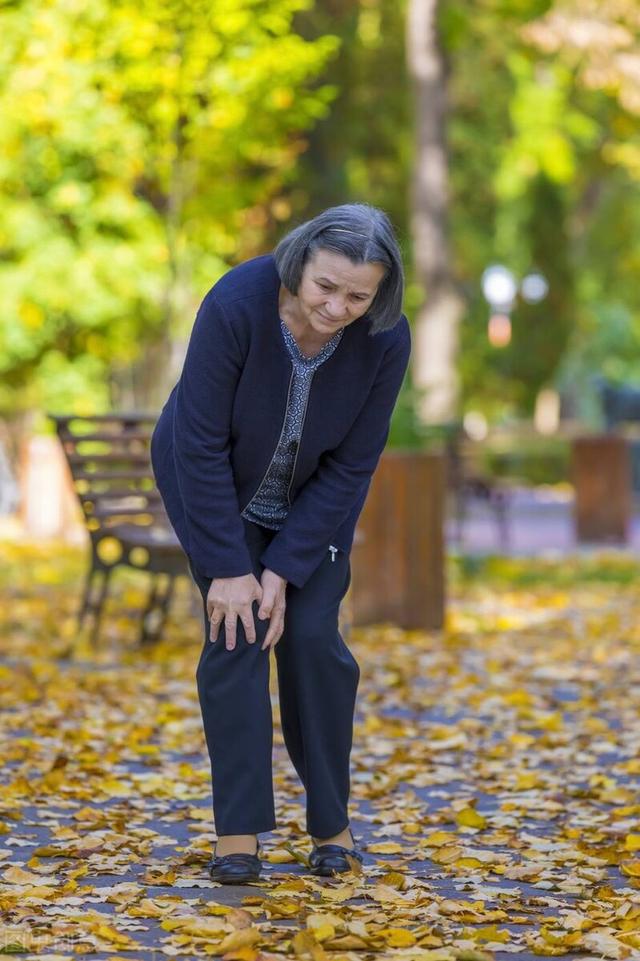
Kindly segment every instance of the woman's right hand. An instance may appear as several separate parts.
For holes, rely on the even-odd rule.
[[[216,642],[223,619],[225,624],[226,650],[233,650],[236,645],[236,633],[238,616],[243,624],[246,638],[249,643],[255,643],[256,636],[252,605],[254,601],[262,602],[262,587],[254,575],[252,573],[235,577],[212,579],[207,598],[207,611],[210,621],[210,642]]]

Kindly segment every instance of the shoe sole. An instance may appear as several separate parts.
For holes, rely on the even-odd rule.
[[[324,877],[332,877],[338,875],[350,873],[351,869],[348,867],[342,870],[340,870],[333,868],[323,868],[320,867],[316,868],[311,868],[310,873],[315,876]]]

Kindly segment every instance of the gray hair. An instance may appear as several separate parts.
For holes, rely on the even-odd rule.
[[[329,250],[345,256],[354,264],[379,263],[385,268],[385,274],[380,283],[376,294],[365,316],[370,322],[370,335],[393,328],[401,316],[404,285],[404,272],[398,244],[389,218],[382,210],[365,204],[353,203],[328,208],[314,218],[293,229],[278,244],[274,252],[275,263],[282,283],[293,295],[297,294],[305,265],[318,250]]]

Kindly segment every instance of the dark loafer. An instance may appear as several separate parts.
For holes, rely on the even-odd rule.
[[[259,881],[262,864],[259,855],[259,847],[255,855],[240,853],[236,853],[223,856],[213,856],[208,865],[208,870],[211,880],[224,884],[232,884],[239,885]]]
[[[363,855],[354,847],[350,849],[339,845],[332,844],[314,845],[309,860],[309,865],[312,875],[329,877],[335,874],[350,872],[352,869],[348,856],[363,864]]]

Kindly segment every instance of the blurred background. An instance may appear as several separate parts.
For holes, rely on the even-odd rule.
[[[574,544],[572,450],[575,438],[603,432],[608,397],[617,398],[631,398],[616,427],[624,436],[634,488],[636,406],[631,388],[640,381],[640,129],[640,4],[632,0],[138,0],[7,0],[0,8],[3,44],[0,53],[0,521],[4,535],[79,539],[85,535],[50,414],[87,416],[115,411],[157,412],[179,372],[196,308],[207,289],[233,264],[271,249],[284,232],[330,205],[359,200],[385,208],[399,233],[407,267],[406,311],[415,332],[412,367],[394,417],[390,445],[415,450],[446,449],[454,499],[447,507],[447,536],[453,549],[476,551],[566,548]],[[637,538],[632,504],[622,541]]]
[[[244,957],[374,956],[504,959],[558,955],[639,958],[640,742],[640,509],[640,0],[0,0],[0,745],[0,952],[59,959],[154,947],[164,955]],[[276,722],[274,754],[280,828],[267,846],[270,867],[299,874],[248,909],[226,916],[199,876],[211,849],[210,772],[193,678],[202,645],[202,605],[154,487],[147,450],[153,424],[180,371],[197,307],[214,282],[236,263],[271,250],[285,232],[329,206],[355,201],[381,206],[396,227],[408,273],[405,306],[414,337],[411,366],[355,537],[352,585],[341,609],[341,630],[362,669],[353,758],[355,819],[375,866],[376,887],[320,902],[317,886],[302,889],[303,798]]]

